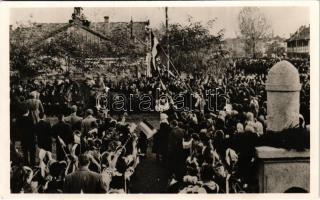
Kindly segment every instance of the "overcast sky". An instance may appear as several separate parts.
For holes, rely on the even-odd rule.
[[[240,7],[203,7],[193,8],[169,7],[169,23],[173,23],[177,22],[182,23],[187,23],[188,18],[192,17],[192,21],[200,21],[204,23],[211,19],[217,18],[213,32],[215,32],[223,28],[225,29],[225,38],[235,37],[239,32],[237,20],[240,9]],[[165,8],[157,8],[84,8],[83,12],[90,21],[103,21],[103,16],[109,16],[111,22],[124,21],[129,22],[132,16],[133,21],[144,21],[149,19],[152,27],[157,27],[165,21]],[[309,11],[308,7],[260,7],[261,11],[265,14],[271,25],[275,35],[278,35],[287,38],[290,34],[294,32],[302,25],[309,25]],[[63,23],[69,20],[73,11],[73,8],[16,8],[11,9],[10,18],[10,24],[14,25],[18,23],[27,23],[28,21],[37,22],[54,23],[58,22]]]

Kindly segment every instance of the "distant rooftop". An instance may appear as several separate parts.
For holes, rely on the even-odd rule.
[[[285,40],[288,42],[298,40],[309,40],[310,38],[310,26],[301,26],[295,33],[291,35],[289,39]]]
[[[75,7],[71,17],[72,19],[65,23],[33,23],[29,26],[25,26],[19,27],[12,29],[10,35],[11,39],[18,35],[28,38],[28,43],[32,44],[47,38],[51,36],[55,33],[63,30],[73,24],[77,24],[89,31],[100,37],[106,38],[110,38],[114,35],[119,34],[119,32],[125,32],[132,35],[132,37],[142,40],[144,40],[145,36],[145,28],[149,21],[134,21],[132,20],[128,22],[109,22],[109,16],[104,16],[104,22],[91,22],[87,21],[80,7]],[[86,22],[88,23],[81,23]]]

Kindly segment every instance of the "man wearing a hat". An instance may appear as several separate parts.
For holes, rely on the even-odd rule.
[[[78,165],[79,169],[76,171],[66,176],[63,188],[64,193],[82,193],[80,192],[87,193],[105,193],[106,191],[103,183],[101,174],[96,173],[89,170],[90,159],[88,155],[86,154],[82,154],[81,156],[80,154],[78,161]]]

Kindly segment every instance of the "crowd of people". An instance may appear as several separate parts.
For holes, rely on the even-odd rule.
[[[249,192],[257,191],[257,182],[254,175],[256,168],[254,147],[265,144],[267,116],[267,99],[265,85],[268,71],[279,59],[255,59],[242,58],[234,60],[233,64],[228,65],[221,77],[207,77],[203,75],[187,76],[185,80],[168,76],[163,78],[166,87],[163,92],[168,97],[163,100],[163,105],[168,104],[161,115],[159,134],[155,136],[156,144],[154,151],[167,163],[173,178],[169,188],[171,192],[190,193]],[[300,122],[298,127],[290,127],[298,129],[300,134],[307,131],[310,120],[310,88],[309,59],[295,59],[289,61],[299,70],[302,87],[300,98]],[[214,88],[217,96],[215,110],[210,109],[207,96],[212,94],[206,91]],[[184,104],[190,107],[182,110],[177,109],[179,102],[174,100],[178,94],[184,96]],[[308,149],[308,139],[299,142],[306,143],[302,146]]]
[[[104,94],[108,93],[109,97],[108,105],[103,105],[107,107],[112,113],[116,111],[111,106],[113,102],[117,101],[117,96],[122,95],[124,99],[129,99],[132,101],[124,101],[125,104],[120,113],[127,112],[132,112],[137,113],[142,111],[138,108],[139,98],[143,95],[155,96],[156,91],[159,86],[159,80],[154,77],[149,77],[143,76],[140,78],[113,80],[111,80],[106,77],[99,75],[95,78],[89,76],[84,80],[77,80],[71,77],[64,77],[60,75],[49,77],[40,76],[35,79],[19,80],[12,81],[10,93],[11,105],[11,113],[13,114],[20,113],[19,109],[20,109],[19,105],[30,97],[30,93],[35,91],[39,97],[36,98],[41,99],[43,109],[45,110],[47,115],[52,116],[56,116],[60,113],[69,114],[71,105],[77,105],[79,114],[83,115],[86,108],[92,108],[97,110],[97,96],[100,94]],[[155,105],[154,100],[150,104]]]
[[[11,193],[18,193],[81,193],[124,193],[129,191],[130,178],[134,173],[135,169],[139,162],[139,156],[146,152],[145,141],[145,134],[134,127],[136,125],[126,121],[127,111],[114,112],[107,107],[101,108],[97,107],[96,98],[98,94],[116,93],[122,93],[126,95],[140,93],[152,93],[155,87],[154,80],[143,78],[139,80],[123,80],[116,83],[106,80],[100,78],[81,81],[66,79],[57,79],[53,81],[47,78],[15,83],[11,83],[11,102],[10,106],[11,116]]]
[[[254,191],[255,180],[251,173],[256,168],[254,149],[266,132],[266,98],[265,83],[268,70],[278,61],[274,59],[256,59],[236,58],[226,66],[221,76],[206,74],[194,74],[183,79],[173,73],[161,72],[157,76],[134,79],[125,79],[115,82],[99,76],[96,80],[91,78],[81,81],[63,77],[35,79],[11,82],[10,104],[11,122],[11,193],[121,193],[130,192],[128,185],[142,156],[147,152],[148,137],[132,124],[126,122],[126,114],[139,112],[138,103],[139,95],[146,94],[151,96],[152,107],[160,113],[160,127],[153,137],[152,150],[157,156],[158,160],[164,163],[170,175],[170,181],[167,192],[178,193],[217,193]],[[308,59],[289,60],[299,70],[302,87],[300,98],[300,123],[298,128],[305,129],[310,122],[310,79]],[[125,104],[124,110],[116,112],[107,108],[96,107],[98,94],[111,94],[110,99],[116,94],[123,94],[126,98],[135,97],[133,111],[127,108],[132,105]],[[174,96],[184,95],[184,110],[177,110],[177,102]],[[215,100],[214,110],[210,109],[208,98],[210,90],[214,90]],[[160,89],[165,98],[156,99],[156,92]]]
[[[115,193],[121,193],[128,192],[127,186],[139,162],[138,147],[138,135],[125,120],[125,114],[121,119],[115,120],[105,113],[103,116],[95,115],[92,109],[86,109],[84,118],[77,115],[77,105],[71,107],[72,113],[66,117],[62,113],[58,115],[58,121],[52,127],[50,122],[46,118],[44,112],[35,112],[32,115],[28,105],[23,108],[22,116],[17,117],[16,122],[17,130],[21,135],[21,150],[13,143],[11,143],[11,191],[14,193],[27,192],[38,193],[59,193],[63,192],[68,193],[98,193],[102,192]],[[40,100],[33,99],[40,104]]]

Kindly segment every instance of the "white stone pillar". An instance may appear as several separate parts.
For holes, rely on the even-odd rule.
[[[279,132],[285,129],[299,124],[299,117],[300,95],[301,85],[298,71],[292,64],[287,61],[280,61],[273,66],[268,73],[266,85],[267,95],[267,131]]]

